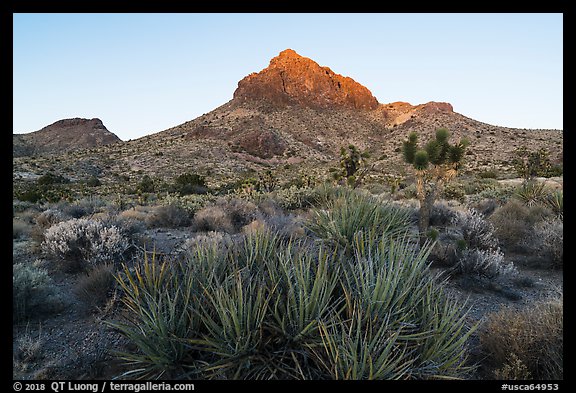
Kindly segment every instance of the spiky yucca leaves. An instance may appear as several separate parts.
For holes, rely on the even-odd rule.
[[[563,220],[563,190],[553,190],[547,197],[545,201],[547,206],[552,209],[552,210],[556,216]]]
[[[312,248],[305,243],[282,239],[276,232],[258,231],[225,249],[202,246],[186,260],[178,262],[146,260],[132,270],[126,268],[120,281],[125,294],[123,300],[129,313],[128,322],[113,323],[139,350],[121,356],[133,369],[125,375],[132,377],[177,377],[232,379],[374,379],[460,377],[465,371],[464,343],[470,333],[459,304],[448,301],[436,279],[428,272],[426,261],[430,246],[417,247],[408,236],[396,238],[371,232],[354,235],[349,254],[321,244]]]
[[[343,317],[348,321],[341,326],[329,329],[323,326],[325,348],[333,366],[338,353],[338,364],[343,368],[339,371],[334,369],[330,371],[333,376],[360,378],[455,378],[464,376],[470,369],[466,366],[465,343],[472,331],[466,325],[465,314],[458,303],[446,296],[442,289],[442,284],[429,272],[426,261],[432,245],[426,244],[418,250],[409,238],[394,240],[362,234],[355,236],[355,257],[344,264],[344,279],[342,284],[346,300],[346,306]],[[372,333],[358,342],[360,331]],[[388,346],[373,347],[383,339]],[[350,374],[342,374],[346,369],[353,370]],[[397,353],[402,353],[401,360],[396,359]],[[396,343],[389,347],[390,339]],[[378,374],[373,370],[382,370]],[[325,335],[330,331],[333,335]]]
[[[326,209],[317,209],[312,212],[313,216],[306,226],[319,238],[327,240],[345,249],[351,250],[354,237],[359,231],[381,235],[385,234],[391,237],[400,236],[410,231],[411,221],[411,215],[409,210],[392,204],[377,201],[374,197],[350,190],[327,204]]]
[[[116,278],[124,293],[123,303],[131,313],[125,322],[110,322],[111,326],[117,329],[138,348],[138,353],[122,353],[118,354],[132,369],[123,376],[134,378],[160,378],[173,376],[172,372],[181,372],[188,350],[182,339],[189,337],[198,327],[198,318],[186,307],[192,300],[194,286],[189,282],[180,283],[173,278],[180,276],[177,267],[167,261],[157,262],[155,252],[150,259],[145,252],[142,265],[136,265],[133,270],[124,265],[123,274]]]
[[[191,343],[201,345],[205,347],[204,351],[211,354],[210,364],[203,370],[207,373],[218,376],[222,375],[234,379],[239,379],[250,373],[253,361],[258,361],[258,352],[263,340],[264,334],[262,327],[267,311],[270,297],[266,287],[255,277],[250,275],[245,271],[237,271],[233,276],[229,277],[219,286],[214,285],[204,288],[204,302],[198,303],[199,315],[206,330],[203,338],[199,340],[190,340]]]
[[[336,253],[320,248],[317,255],[312,254],[302,249],[293,250],[289,249],[281,254],[279,261],[279,275],[278,290],[273,306],[273,320],[270,326],[279,332],[284,339],[291,343],[305,342],[308,337],[316,335],[319,321],[328,318],[328,313],[334,311],[339,302],[332,297],[339,280],[340,271]]]
[[[536,181],[536,180],[525,180],[516,190],[514,196],[524,204],[528,206],[534,206],[538,204],[542,204],[546,203],[546,194],[545,183]]]
[[[324,354],[319,355],[319,363],[324,367],[330,378],[338,380],[358,380],[362,379],[379,380],[401,379],[406,378],[412,365],[413,358],[406,356],[409,351],[406,345],[399,342],[400,331],[396,331],[388,324],[389,319],[375,323],[367,317],[360,306],[354,306],[350,320],[343,320],[340,315],[335,316],[331,324],[321,322],[320,329],[322,337]]]

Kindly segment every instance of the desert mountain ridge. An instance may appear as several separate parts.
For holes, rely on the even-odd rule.
[[[120,138],[106,128],[101,120],[97,118],[89,119],[77,118],[59,120],[37,131],[24,134],[13,134],[13,154],[15,157],[35,154],[58,153],[76,149],[88,148],[121,142]]]
[[[443,102],[431,102],[415,105],[405,102],[379,103],[369,90],[351,78],[340,75],[291,49],[286,49],[273,58],[265,69],[252,73],[240,80],[231,100],[208,113],[174,127],[133,140],[106,145],[100,144],[78,151],[75,156],[90,157],[90,165],[97,166],[104,175],[108,172],[123,173],[137,172],[166,177],[176,176],[185,171],[195,172],[214,179],[237,179],[266,168],[279,171],[280,176],[294,176],[301,172],[320,177],[325,175],[329,166],[337,165],[340,148],[351,144],[370,152],[380,173],[405,171],[400,152],[401,143],[411,131],[418,131],[424,140],[441,127],[449,128],[453,139],[467,138],[471,143],[466,157],[467,167],[470,171],[495,168],[503,172],[512,172],[511,156],[518,147],[525,147],[531,150],[547,148],[554,162],[561,162],[563,155],[563,136],[560,130],[535,130],[500,127],[484,123],[455,112],[451,104]]]

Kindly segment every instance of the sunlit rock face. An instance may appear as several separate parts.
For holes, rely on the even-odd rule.
[[[291,49],[286,49],[271,60],[269,66],[260,72],[250,74],[240,81],[233,97],[239,100],[264,100],[277,106],[296,105],[312,108],[346,108],[364,110],[371,110],[377,108],[379,104],[377,100],[368,89],[350,78],[334,73],[330,68],[321,66],[312,60],[301,56]]]

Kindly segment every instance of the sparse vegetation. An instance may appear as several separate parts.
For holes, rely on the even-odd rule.
[[[434,111],[434,124],[414,112],[410,120],[387,129],[374,127],[379,120],[350,112],[316,111],[304,121],[301,110],[289,105],[281,113],[240,105],[231,113],[226,105],[214,112],[163,133],[136,140],[59,154],[13,157],[13,294],[14,376],[18,379],[133,378],[191,379],[529,379],[562,378],[561,310],[537,303],[555,285],[563,286],[563,197],[561,176],[562,133],[549,130],[503,130],[468,119],[445,123],[458,137],[472,135],[475,144],[468,149],[464,140],[451,145],[448,131],[438,130],[420,147],[417,140],[452,115]],[[511,160],[510,148],[526,145],[522,163]],[[422,207],[430,206],[426,232],[421,231]],[[396,137],[411,132],[405,145],[401,147]],[[369,167],[367,149],[378,158]],[[530,180],[520,185],[517,169]],[[275,138],[260,140],[261,130]],[[498,350],[516,348],[504,357]],[[409,166],[397,158],[402,152]],[[503,315],[489,314],[499,308]]]

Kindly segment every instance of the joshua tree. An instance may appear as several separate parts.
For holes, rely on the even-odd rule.
[[[345,146],[341,148],[340,157],[341,172],[335,174],[335,180],[340,181],[344,181],[349,185],[355,188],[361,184],[362,180],[371,168],[366,167],[367,160],[369,157],[369,152],[360,152],[355,145],[350,144],[346,150]]]
[[[428,230],[430,214],[433,204],[447,182],[455,178],[463,162],[465,149],[468,144],[467,139],[462,139],[459,143],[452,145],[448,141],[450,133],[446,128],[441,128],[436,131],[435,139],[431,139],[422,149],[418,145],[418,134],[414,132],[410,133],[407,140],[403,144],[403,150],[404,160],[414,167],[416,178],[416,192],[420,203],[419,222],[419,229],[422,242],[425,238]]]

